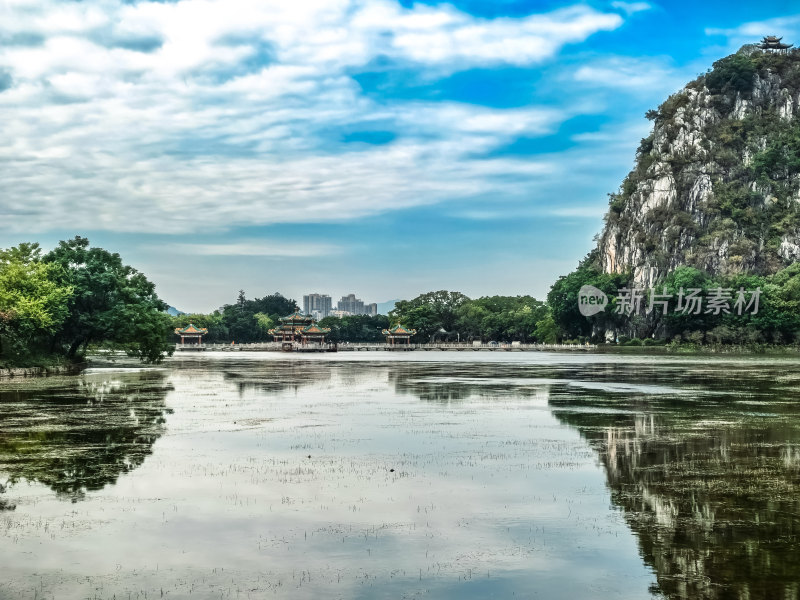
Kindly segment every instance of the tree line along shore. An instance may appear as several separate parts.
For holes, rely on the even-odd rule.
[[[590,254],[571,274],[557,279],[544,302],[529,295],[470,298],[460,292],[434,291],[398,302],[389,315],[330,317],[321,320],[319,325],[331,329],[328,339],[333,342],[382,342],[382,330],[399,323],[416,331],[414,342],[449,341],[519,341],[524,343],[595,342],[613,347],[658,346],[681,349],[726,347],[752,349],[797,347],[800,342],[800,262],[769,276],[743,275],[718,278],[690,267],[679,267],[667,277],[661,293],[675,295],[688,288],[708,293],[718,288],[760,290],[761,298],[758,313],[653,311],[648,314],[619,310],[619,291],[629,284],[629,274],[602,274]],[[271,341],[270,329],[298,307],[296,301],[277,293],[249,299],[242,290],[234,302],[210,313],[169,315],[167,303],[158,297],[154,285],[144,274],[125,264],[119,254],[91,245],[88,239],[78,236],[45,253],[36,242],[0,250],[0,368],[55,367],[80,363],[88,352],[99,348],[121,351],[146,363],[158,363],[173,352],[176,340],[174,329],[191,324],[208,329],[205,341],[212,343],[243,343]],[[586,316],[580,312],[580,289],[589,284],[609,296],[608,306],[601,313]]]

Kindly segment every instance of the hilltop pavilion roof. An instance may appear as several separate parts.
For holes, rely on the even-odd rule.
[[[792,47],[794,44],[786,44],[781,42],[782,37],[774,36],[765,36],[761,41],[758,47],[762,49],[777,49],[784,50]]]

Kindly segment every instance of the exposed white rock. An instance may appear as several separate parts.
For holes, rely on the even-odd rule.
[[[646,198],[641,208],[641,212],[645,213],[659,207],[665,207],[673,204],[676,196],[675,181],[672,175],[670,174],[659,178],[654,182],[652,192]]]
[[[783,236],[778,252],[781,257],[788,261],[794,261],[800,259],[800,245],[797,244],[798,239],[790,240],[788,236]]]
[[[786,120],[791,120],[794,115],[794,101],[788,89],[781,89],[781,97],[778,106],[778,113],[781,119]]]
[[[736,100],[734,105],[733,114],[733,118],[740,120],[744,119],[751,108],[751,103],[749,100],[742,98],[741,94],[737,92]]]
[[[701,173],[694,182],[688,196],[688,201],[685,205],[685,210],[691,214],[697,213],[710,196],[713,188],[710,176],[706,173]]]
[[[784,193],[800,204],[800,173],[791,174],[793,179],[776,183],[751,180],[744,167],[752,165],[755,156],[774,142],[765,135],[754,139],[752,130],[734,122],[745,119],[778,116],[784,123],[800,118],[800,86],[781,80],[779,73],[762,70],[754,78],[752,89],[723,99],[695,83],[678,93],[686,98],[672,115],[656,119],[652,135],[653,145],[646,172],[635,175],[635,188],[626,201],[619,218],[610,219],[598,245],[603,271],[611,273],[631,272],[636,285],[647,287],[658,285],[666,273],[683,264],[690,264],[713,272],[730,273],[762,268],[768,255],[770,264],[800,260],[800,231],[783,237],[779,252],[767,247],[762,236],[757,239],[745,225],[724,215],[731,215],[714,202],[714,189],[719,183],[733,184],[731,190],[742,194],[744,201],[777,208]],[[732,122],[730,128],[719,129],[714,126],[724,120]],[[747,146],[743,146],[736,137],[747,133]],[[755,195],[746,199],[748,189]],[[688,221],[682,210],[692,218]]]

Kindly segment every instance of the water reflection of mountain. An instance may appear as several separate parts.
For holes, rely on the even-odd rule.
[[[13,484],[21,480],[34,481],[49,486],[58,496],[75,501],[83,498],[86,492],[99,490],[140,465],[151,452],[153,444],[163,432],[166,413],[165,396],[171,388],[163,372],[155,371],[97,374],[40,380],[24,383],[15,387],[0,387],[0,476],[9,479],[4,486],[13,488]],[[6,508],[13,507],[11,501],[5,500]]]
[[[714,391],[726,388],[723,378],[706,380],[707,396],[652,396],[556,391],[549,400],[558,419],[578,429],[596,451],[605,469],[613,503],[623,510],[626,521],[637,536],[644,560],[655,569],[660,592],[671,598],[799,598],[800,592],[800,405],[795,391],[787,398],[787,388],[779,373],[764,379],[763,372],[748,382],[746,372],[740,372],[729,386],[749,391],[752,397],[743,404],[741,395],[720,395]]]

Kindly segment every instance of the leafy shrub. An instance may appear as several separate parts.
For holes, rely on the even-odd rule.
[[[713,69],[706,74],[705,79],[706,85],[713,95],[731,91],[745,92],[751,89],[757,66],[751,57],[739,54],[735,54],[719,60],[713,63]]]

